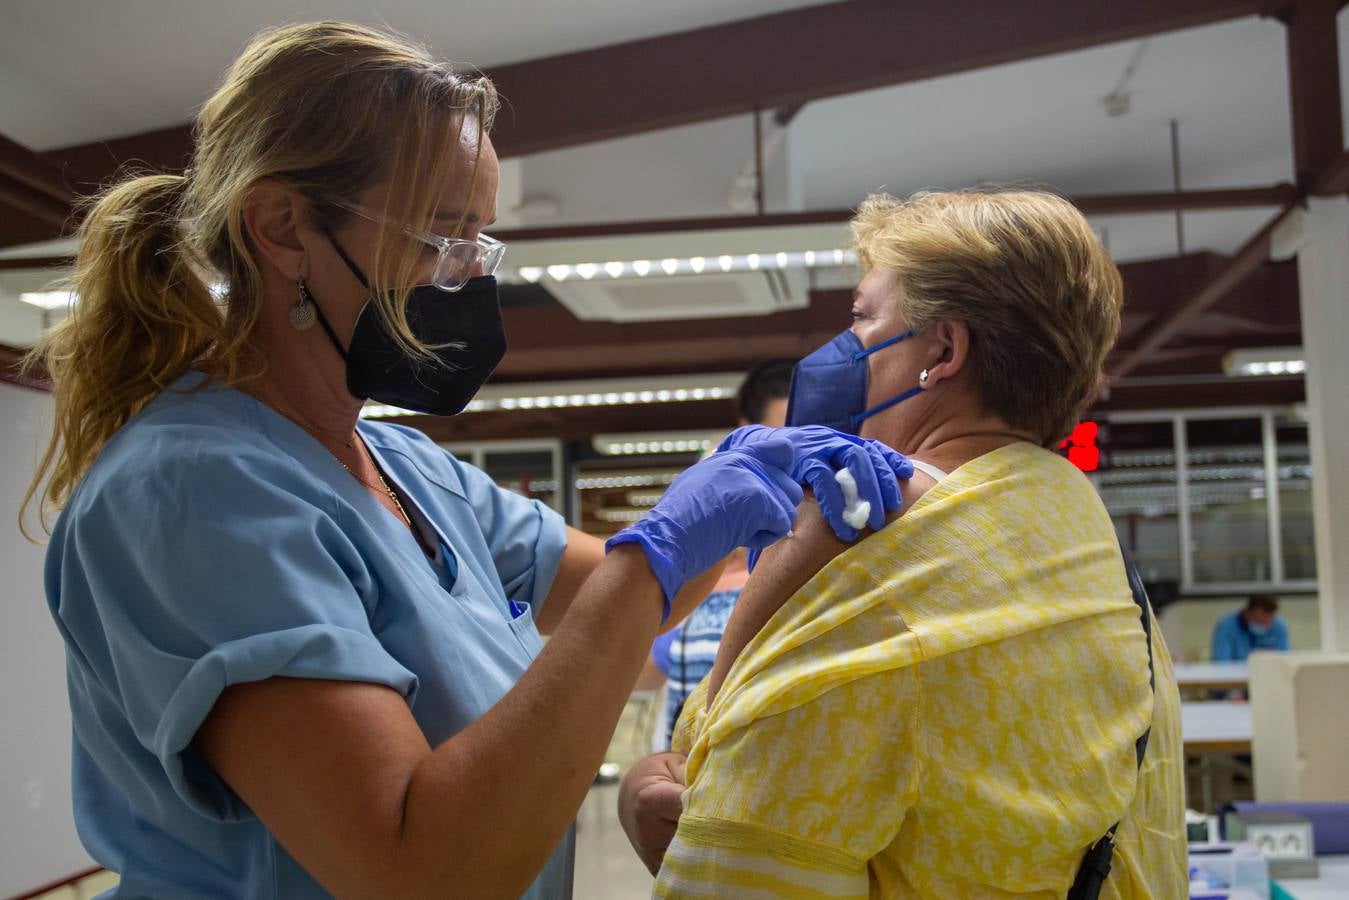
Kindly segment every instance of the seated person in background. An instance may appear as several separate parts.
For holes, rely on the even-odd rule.
[[[921,471],[905,485],[903,514],[851,546],[832,538],[813,505],[804,504],[792,534],[767,550],[737,603],[711,677],[689,698],[675,734],[676,754],[658,754],[638,764],[620,801],[625,829],[648,864],[660,863],[656,894],[661,897],[819,896],[857,898],[1061,898],[1073,884],[1086,852],[1116,824],[1113,866],[1100,896],[1110,898],[1185,897],[1187,880],[1179,699],[1166,647],[1152,617],[1149,647],[1110,518],[1086,477],[1052,450],[1100,392],[1104,360],[1119,332],[1122,288],[1118,272],[1082,215],[1062,198],[1038,192],[960,192],[869,198],[853,221],[854,242],[867,272],[854,296],[853,327],[797,366],[789,424],[823,423],[878,439],[911,457]],[[684,776],[688,785],[676,831],[660,862],[659,828],[642,825],[643,797]]]
[[[1278,600],[1275,596],[1267,594],[1256,594],[1249,597],[1245,607],[1222,618],[1215,625],[1212,638],[1211,661],[1245,661],[1251,652],[1262,650],[1286,651],[1290,649],[1288,632],[1285,623],[1277,616]]]
[[[652,652],[654,664],[667,676],[663,714],[658,721],[659,734],[654,741],[659,750],[669,749],[673,727],[690,692],[711,670],[724,629],[742,589],[749,578],[746,553],[739,551],[729,558],[723,574],[709,595],[681,624],[656,640]],[[786,421],[787,401],[794,360],[770,360],[755,367],[748,373],[737,394],[739,425],[761,424],[770,427],[781,427]]]

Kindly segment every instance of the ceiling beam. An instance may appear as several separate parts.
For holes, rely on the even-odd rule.
[[[529,154],[752,112],[755,108],[792,107],[817,99],[945,75],[1174,30],[1267,13],[1275,0],[1133,0],[1129,3],[1083,4],[1074,0],[1040,0],[1036,4],[990,3],[985,0],[930,0],[898,4],[884,0],[850,0],[488,69],[507,102],[498,120],[494,138],[502,157]],[[180,170],[191,154],[190,126],[186,125],[49,151],[46,157],[85,185],[102,183],[124,163],[133,161],[152,169]]]
[[[41,234],[47,237],[55,237],[65,232],[72,215],[72,205],[54,199],[48,195],[6,175],[0,173],[0,203],[9,208],[11,218],[15,212],[32,218],[42,229]]]
[[[1329,195],[1349,193],[1349,149],[1340,153],[1323,171],[1313,193],[1320,195]]]
[[[37,220],[44,229],[60,233],[68,229],[73,222],[73,212],[77,197],[76,193],[66,182],[58,168],[45,158],[26,147],[0,134],[0,202]]]
[[[1082,4],[1076,0],[1042,0],[1034,4],[991,4],[984,0],[930,0],[900,4],[885,0],[848,0],[684,32],[492,68],[489,72],[507,100],[493,136],[503,157],[534,153],[751,112],[757,108],[792,108],[816,99],[924,79],[1269,12],[1278,0],[1132,0],[1128,3]],[[91,193],[129,163],[150,170],[181,171],[191,157],[191,125],[180,126],[52,150],[41,155],[82,193]],[[3,199],[22,216],[0,216],[0,247],[55,238],[68,224],[67,217],[13,188]]]
[[[36,257],[26,257],[0,258],[0,271],[7,270],[27,270],[68,267],[74,264],[74,257],[68,256],[40,256]]]
[[[75,198],[75,192],[65,181],[59,170],[46,159],[28,148],[0,134],[0,174],[64,204],[70,204]]]
[[[1134,346],[1117,361],[1109,371],[1112,378],[1123,377],[1145,362],[1151,355],[1184,329],[1187,324],[1219,301],[1268,260],[1274,230],[1295,208],[1290,206],[1277,214],[1236,252],[1209,281],[1182,302],[1153,318],[1143,330]]]
[[[750,216],[725,216],[664,220],[647,220],[526,228],[492,232],[500,240],[514,242],[749,228],[758,228],[846,223],[856,213],[851,208]],[[1067,198],[1086,216],[1105,216],[1287,206],[1297,200],[1297,189],[1288,182],[1265,186],[1098,195],[1085,195]]]
[[[723,216],[662,220],[645,220],[513,229],[492,232],[494,237],[505,242],[588,238],[752,228],[764,228],[846,223],[855,213],[850,208],[745,216]],[[1297,200],[1298,190],[1288,182],[1274,185],[1170,192],[1148,192],[1068,197],[1087,216],[1137,215],[1141,214],[1287,206]],[[44,268],[72,264],[73,258],[44,256],[40,257],[0,259],[0,269]]]
[[[537,439],[541,434],[567,441],[587,440],[598,434],[731,429],[736,421],[736,410],[732,400],[678,402],[637,406],[592,407],[576,409],[520,410],[467,413],[452,417],[414,416],[394,420],[423,431],[436,441],[470,443],[479,441]],[[1127,379],[1090,408],[1088,416],[1114,411],[1166,408],[1198,408],[1231,405],[1287,405],[1305,400],[1304,382],[1299,378],[1220,378],[1191,381],[1182,376],[1170,381],[1166,379]]]
[[[659,431],[730,430],[737,420],[733,401],[727,400],[571,409],[523,410],[466,413],[453,417],[413,416],[394,420],[418,429],[440,442],[467,442],[532,439],[545,435],[563,440],[588,440],[596,434],[633,433]],[[1304,382],[1299,378],[1216,378],[1191,381],[1182,376],[1174,379],[1127,379],[1090,408],[1088,416],[1114,411],[1156,409],[1162,406],[1175,409],[1238,405],[1287,405],[1305,400]]]
[[[847,290],[813,291],[807,307],[768,315],[689,320],[677,322],[619,323],[578,319],[539,287],[507,287],[505,314],[509,350],[493,376],[493,383],[564,380],[580,378],[632,377],[743,370],[767,358],[804,356],[847,326],[851,292]],[[1147,328],[1185,298],[1196,294],[1231,263],[1227,258],[1212,253],[1194,253],[1187,256],[1127,263],[1120,266],[1125,288],[1126,331],[1118,354],[1129,355],[1147,335]],[[1297,330],[1296,270],[1284,264],[1258,263],[1254,275],[1226,295],[1222,309],[1267,316],[1271,327],[1283,335]],[[1207,346],[1217,346],[1224,338],[1209,332],[1207,319],[1193,318],[1184,323]],[[1187,337],[1182,329],[1174,337]],[[1216,372],[1213,368],[1189,370]]]
[[[1276,14],[1286,25],[1293,150],[1297,183],[1302,189],[1310,191],[1317,185],[1322,175],[1344,150],[1344,142],[1340,89],[1340,71],[1337,20],[1341,0],[1292,0]]]
[[[527,154],[709,120],[986,67],[1262,13],[1269,8],[1269,0],[1134,0],[1128,3],[1081,3],[1076,0],[1041,0],[1033,4],[960,0],[896,3],[891,0],[849,0],[690,31],[488,69],[510,104],[497,126],[498,143],[506,155]],[[558,102],[560,92],[581,102]]]

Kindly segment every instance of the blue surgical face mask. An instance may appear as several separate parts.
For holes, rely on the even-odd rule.
[[[869,348],[864,348],[859,338],[850,331],[845,331],[800,361],[795,368],[790,389],[787,422],[788,426],[823,425],[845,433],[857,434],[865,420],[921,392],[923,387],[917,386],[871,408],[866,407],[868,388],[868,365],[865,357],[913,336],[913,332],[909,331],[881,342]]]
[[[1262,624],[1251,622],[1247,622],[1247,628],[1253,636],[1260,637],[1264,636],[1270,633],[1273,628],[1273,624]]]

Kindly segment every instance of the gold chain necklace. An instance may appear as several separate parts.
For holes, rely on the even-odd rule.
[[[414,527],[409,515],[399,499],[377,467],[375,467],[376,474],[380,482],[380,486],[373,485],[361,477],[338,457],[334,456],[342,467],[356,480],[367,488],[378,491],[382,491],[393,502],[401,516],[409,527]]]
[[[354,430],[350,438],[344,434],[323,430],[302,422],[296,417],[286,416],[315,438],[351,476],[366,488],[383,493],[392,501],[406,524],[416,532],[415,528],[409,515],[396,494],[386,480],[372,456],[371,461],[380,482],[379,487],[363,479],[321,441],[324,437],[341,443],[349,449],[355,449],[355,443],[360,437]],[[281,413],[280,408],[268,401],[264,401]],[[257,395],[260,400],[262,395]]]

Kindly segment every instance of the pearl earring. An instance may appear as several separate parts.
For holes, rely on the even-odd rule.
[[[299,331],[306,331],[313,327],[317,319],[315,307],[307,290],[304,279],[297,279],[298,298],[295,303],[290,306],[288,312],[289,321],[292,327]]]
[[[923,369],[920,374],[919,379],[919,384],[920,388],[926,389],[930,376],[928,369]]]

